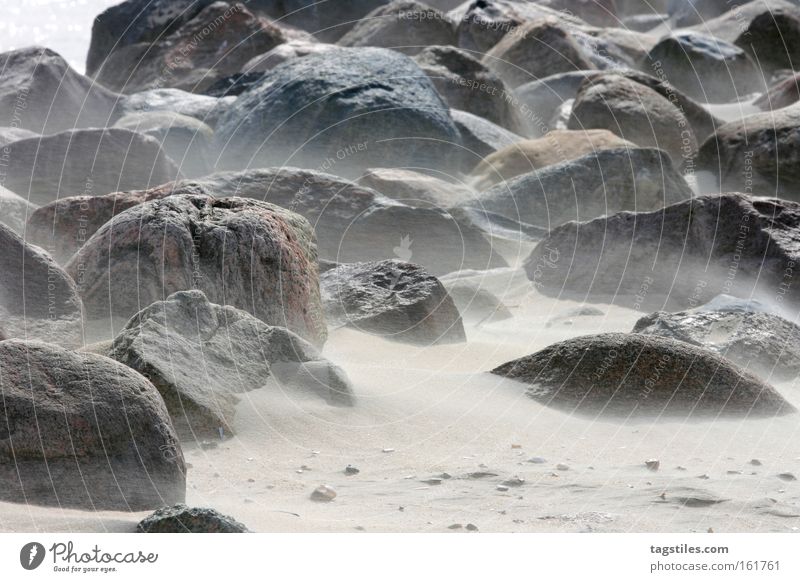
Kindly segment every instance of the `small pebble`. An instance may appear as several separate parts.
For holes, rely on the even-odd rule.
[[[785,472],[778,475],[778,478],[784,481],[790,482],[792,481],[796,481],[797,479],[795,475],[789,472]]]
[[[311,494],[310,498],[315,501],[324,502],[329,502],[333,500],[337,495],[336,491],[332,488],[326,485],[319,485]]]
[[[761,466],[762,464],[762,462],[758,459],[752,459],[750,462],[751,465],[756,466]]]
[[[355,475],[360,473],[359,469],[351,465],[347,465],[347,466],[344,471],[344,475],[350,476]]]
[[[469,531],[478,531],[478,527],[475,525],[471,523],[469,523],[466,525],[466,529]]]
[[[496,488],[497,490],[503,492],[509,491],[509,487],[501,484],[500,484],[496,486]]]
[[[538,457],[534,456],[536,457],[531,457],[527,462],[535,464],[543,464],[547,462],[545,458],[541,457]]]
[[[697,477],[700,479],[701,479],[705,480],[710,479],[709,475],[707,474],[703,474]]]
[[[419,481],[421,482],[430,485],[440,485],[442,484],[442,480],[441,478],[437,478],[433,477],[435,478],[430,478],[425,480]]]
[[[386,453],[391,453],[395,452],[395,449],[393,448],[385,448],[381,450],[383,451],[381,452]]]
[[[248,482],[250,483],[254,483],[255,481],[255,479],[253,478],[248,478]]]
[[[739,470],[728,470],[726,473],[726,474],[731,475],[739,475],[743,474],[743,472]]]
[[[448,529],[455,530],[464,528],[463,527],[463,525],[458,523],[455,523],[448,526]]]
[[[660,467],[660,461],[656,459],[650,459],[644,462],[647,468],[651,471],[658,471]]]
[[[518,444],[512,444],[511,447],[513,449],[521,449],[522,447],[522,445]]]
[[[525,483],[525,479],[515,476],[502,482],[502,485],[509,487],[517,487],[521,486]]]
[[[556,465],[556,469],[560,471],[566,471],[570,469],[571,468],[567,465],[563,463],[560,463]]]

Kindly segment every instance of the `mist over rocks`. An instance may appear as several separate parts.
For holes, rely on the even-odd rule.
[[[204,437],[218,438],[220,428],[227,433],[235,432],[232,426],[240,394],[262,388],[273,375],[273,365],[278,368],[278,380],[285,386],[303,383],[297,378],[304,368],[314,368],[328,374],[327,382],[306,387],[318,390],[322,398],[331,403],[350,404],[353,396],[345,373],[323,358],[313,346],[286,328],[270,326],[240,309],[211,303],[201,290],[175,292],[164,301],[154,303],[135,315],[114,339],[107,355],[142,374],[154,384],[162,396],[178,433],[185,439],[198,439]]]
[[[25,199],[9,190],[0,186],[0,223],[4,224],[16,233],[22,235],[24,231],[27,219],[38,207],[30,203]]]
[[[395,168],[373,168],[366,171],[358,181],[359,185],[372,189],[392,199],[411,206],[417,206],[437,208],[451,208],[475,196],[475,191],[466,183],[454,180],[452,176],[445,174],[434,176],[415,171]]]
[[[699,417],[735,416],[744,417],[772,416],[796,412],[795,408],[770,386],[711,351],[671,339],[637,334],[607,333],[580,337],[557,343],[531,355],[507,363],[492,370],[493,374],[516,380],[529,386],[525,394],[540,403],[572,413],[622,415],[627,417],[656,414],[660,416]]]
[[[162,398],[150,382],[129,368],[100,355],[75,352],[45,343],[7,340],[0,342],[0,369],[3,379],[3,398],[0,402],[0,412],[4,420],[0,436],[0,498],[11,502],[99,510],[139,511],[184,501],[186,481],[183,453]]]
[[[147,114],[164,113],[172,115],[184,115],[194,118],[214,128],[218,118],[228,104],[235,100],[235,97],[219,98],[206,95],[200,95],[173,88],[166,88],[142,91],[122,96],[116,110],[118,118],[133,114]]]
[[[488,211],[533,225],[552,229],[568,221],[587,220],[622,210],[648,211],[691,198],[693,193],[681,175],[676,171],[667,155],[659,149],[627,148],[601,150],[574,159],[552,164],[498,183],[462,205],[481,211]],[[558,141],[549,134],[542,139],[559,157]]]
[[[742,297],[759,296],[788,307],[799,301],[792,282],[800,257],[800,204],[786,200],[752,197],[738,192],[720,195],[702,196],[649,212],[622,212],[584,222],[570,222],[553,229],[534,249],[525,262],[525,269],[533,285],[544,294],[562,297],[573,296],[585,301],[616,303],[636,309],[684,310],[721,293]]]
[[[181,177],[179,170],[165,153],[156,139],[143,134],[119,128],[73,130],[13,142],[3,147],[4,185],[32,203],[44,205],[66,196],[82,195],[93,196],[123,190],[139,189],[159,185]]]
[[[119,96],[72,69],[60,55],[49,49],[35,46],[11,51],[0,54],[0,126],[29,130],[38,134],[50,134],[77,128],[105,127],[113,117]]]
[[[310,224],[297,214],[265,202],[242,198],[215,199],[207,196],[182,194],[149,201],[130,208],[103,225],[70,260],[66,268],[78,285],[88,319],[128,318],[152,303],[181,290],[200,289],[214,303],[239,307],[271,325],[285,326],[311,342],[320,345],[326,340],[326,329],[319,297],[316,242]]]
[[[3,274],[0,284],[0,337],[33,339],[71,346],[80,345],[82,337],[82,305],[76,284],[70,277],[44,250],[28,243],[4,224],[0,224],[0,270]]]
[[[636,333],[670,338],[709,349],[768,381],[794,381],[800,373],[800,327],[777,314],[742,308],[736,303],[726,305],[723,301],[719,308],[710,305],[706,305],[678,313],[656,312],[643,317],[637,321],[632,331]]]
[[[241,169],[247,167],[291,165],[313,168],[332,160],[338,175],[357,173],[361,169],[385,164],[387,159],[397,166],[447,167],[453,154],[458,154],[461,138],[447,107],[426,75],[411,58],[390,50],[377,48],[341,48],[337,50],[290,60],[265,73],[260,82],[240,95],[220,119],[216,129],[215,141],[220,154],[218,169]]]
[[[397,260],[388,260],[379,262],[341,264],[323,273],[319,279],[328,323],[333,327],[345,326],[392,341],[422,345],[432,345],[465,342],[466,338],[460,313],[441,282],[417,265]]]
[[[460,166],[463,171],[468,171],[487,156],[512,144],[522,141],[523,137],[483,118],[466,111],[451,109],[451,115],[460,134],[463,147],[460,157]]]

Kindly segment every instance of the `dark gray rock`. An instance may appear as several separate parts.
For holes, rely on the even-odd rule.
[[[454,45],[456,41],[455,24],[443,13],[426,4],[412,0],[394,0],[388,4],[381,6],[370,12],[356,22],[354,26],[338,40],[337,44],[346,47],[378,47],[389,48],[411,55],[416,54],[426,47],[432,45]]]
[[[96,196],[118,191],[145,188],[162,184],[180,177],[179,171],[153,138],[123,128],[74,130],[14,142],[4,147],[8,157],[4,186],[37,204],[46,204],[63,197],[77,195]]]
[[[343,264],[322,274],[320,281],[323,299],[330,326],[345,326],[394,341],[424,345],[455,343],[466,341],[462,320],[457,308],[440,281],[417,265],[396,260],[389,260],[380,262]]]
[[[178,432],[185,437],[218,436],[220,427],[231,433],[239,394],[263,387],[273,375],[285,386],[302,386],[306,377],[316,377],[319,382],[304,386],[319,393],[329,403],[348,404],[352,403],[352,393],[346,376],[343,371],[322,358],[316,348],[286,328],[269,326],[247,313],[233,307],[216,305],[210,302],[200,290],[177,292],[162,302],[156,302],[135,315],[115,339],[108,353],[110,357],[140,372],[154,384],[163,397]]]
[[[268,14],[284,23],[312,33],[321,40],[327,42],[333,42],[339,39],[349,30],[369,13],[384,5],[388,4],[391,0],[348,0],[344,2],[320,2],[316,0],[257,0],[259,6]]]
[[[765,10],[750,20],[746,30],[743,30],[735,41],[736,45],[748,52],[764,71],[774,71],[782,69],[796,69],[800,58],[800,7],[795,2],[795,6],[783,6]],[[754,6],[759,3],[753,2]]]
[[[103,356],[74,352],[49,344],[9,340],[0,342],[0,369],[3,379],[3,398],[0,402],[0,413],[4,420],[0,435],[0,497],[6,501],[97,510],[139,511],[183,501],[185,496],[185,466],[181,448],[163,401],[154,387],[140,374]]]
[[[394,51],[376,48],[341,48],[334,51],[291,60],[267,72],[258,84],[238,97],[219,122],[216,129],[216,144],[221,153],[220,166],[236,170],[244,167],[285,165],[324,169],[329,164],[340,175],[358,174],[365,168],[383,165],[389,160],[397,166],[446,167],[451,156],[458,155],[461,138],[446,106],[428,78],[410,58]]]
[[[50,134],[78,128],[105,127],[113,116],[113,112],[119,96],[73,70],[63,58],[52,50],[40,47],[29,47],[0,54],[0,112],[0,125],[29,130],[39,134]]]
[[[545,167],[498,184],[483,192],[472,201],[464,202],[464,206],[497,213],[522,222],[551,229],[571,220],[587,220],[622,210],[654,210],[692,197],[693,193],[681,175],[675,171],[668,157],[660,150],[635,148],[601,150],[584,156]]]
[[[72,346],[80,344],[82,335],[81,302],[75,282],[65,273],[45,251],[27,243],[18,235],[4,225],[0,224],[0,274],[0,326],[6,339],[14,337],[34,339]]]
[[[708,305],[678,313],[656,312],[642,318],[635,324],[633,332],[670,338],[710,349],[746,369],[768,380],[793,381],[800,373],[800,327],[776,314],[744,308],[737,302],[720,301],[718,297],[713,303],[720,306]]]
[[[783,399],[773,388],[713,352],[670,339],[636,334],[609,333],[575,338],[552,345],[536,353],[504,364],[491,372],[529,385],[526,394],[540,403],[567,411],[591,414],[604,413],[634,416],[655,414],[661,416],[771,416],[795,412],[794,407]]]
[[[213,509],[207,508],[189,507],[183,504],[178,504],[170,507],[163,507],[141,521],[137,524],[137,533],[249,533],[247,527],[233,518],[222,514]]]
[[[800,260],[800,204],[784,200],[751,197],[741,194],[726,194],[717,196],[703,196],[650,212],[623,212],[581,223],[571,222],[556,228],[536,247],[526,261],[525,267],[529,278],[540,291],[549,295],[570,296],[589,301],[613,302],[630,307],[654,310],[680,310],[697,305],[697,301],[722,293],[742,297],[764,297],[767,301],[789,306],[797,303],[798,295],[792,282]]]
[[[216,199],[197,195],[174,195],[140,204],[116,216],[99,229],[72,258],[65,269],[77,280],[88,318],[126,318],[179,290],[201,289],[212,302],[242,308],[266,323],[286,327],[316,344],[324,343],[326,330],[319,297],[316,246],[312,229],[305,219],[289,211],[264,202],[241,198]]]
[[[660,40],[647,55],[643,68],[661,69],[666,79],[689,96],[702,102],[720,103],[725,102],[734,102],[752,93],[765,90],[765,81],[757,69],[755,64],[745,51],[733,44],[696,31],[679,31]]]

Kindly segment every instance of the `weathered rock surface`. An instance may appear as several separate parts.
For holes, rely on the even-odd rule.
[[[476,192],[466,184],[457,182],[453,177],[445,175],[438,177],[409,170],[393,168],[373,168],[364,173],[358,180],[359,185],[372,189],[392,199],[411,206],[421,207],[450,208],[474,197]]]
[[[317,2],[306,0],[263,0],[258,3],[266,13],[282,22],[312,33],[321,40],[327,42],[333,42],[339,39],[370,12],[390,2],[390,0],[348,0],[344,2]]]
[[[320,395],[331,403],[350,404],[352,395],[347,378],[342,371],[322,358],[313,346],[286,328],[269,326],[247,313],[233,307],[216,305],[210,302],[200,290],[177,292],[161,302],[156,302],[135,315],[115,339],[108,353],[110,357],[134,369],[149,379],[161,393],[178,432],[188,437],[218,435],[219,428],[233,433],[232,425],[239,394],[263,387],[275,371],[279,381],[288,384],[302,382],[296,378],[304,368],[319,370],[319,386],[308,386],[312,389],[319,388]]]
[[[771,111],[783,108],[796,103],[800,100],[800,75],[791,75],[772,86],[753,103],[765,111]]]
[[[0,402],[0,412],[4,421],[0,434],[0,497],[6,501],[98,510],[140,511],[185,500],[185,469],[183,455],[163,401],[154,387],[138,373],[107,358],[93,354],[74,352],[44,343],[7,340],[0,343],[0,370],[3,380],[3,398]]]
[[[389,48],[411,55],[416,54],[426,47],[432,45],[452,45],[456,44],[455,24],[443,13],[423,3],[410,0],[394,0],[388,4],[379,7],[367,14],[339,39],[337,44],[346,47],[378,47]]]
[[[550,229],[571,220],[586,220],[622,210],[653,210],[692,197],[693,193],[681,175],[676,172],[667,156],[660,150],[636,148],[602,150],[571,160],[544,167],[540,170],[521,175],[496,185],[480,194],[473,200],[465,202],[463,206],[497,213],[515,220]]]
[[[240,95],[220,120],[216,129],[216,144],[221,153],[221,167],[233,169],[246,167],[290,165],[324,169],[326,164],[334,166],[338,175],[356,174],[365,168],[386,164],[388,159],[396,166],[446,167],[451,157],[459,153],[461,138],[447,107],[429,80],[412,59],[394,51],[376,48],[341,48],[333,52],[291,60],[267,72],[257,85]]]
[[[314,40],[306,38],[301,38],[290,40],[281,44],[261,55],[254,57],[243,66],[242,71],[246,74],[258,73],[268,71],[289,60],[295,58],[304,57],[313,54],[321,54],[331,50],[336,50],[338,45],[318,42]]]
[[[44,250],[26,243],[21,237],[4,225],[0,224],[0,274],[0,329],[4,338],[19,338],[34,339],[73,346],[80,343],[82,330],[81,311],[81,302],[75,282],[66,274]]]
[[[189,507],[183,504],[178,504],[161,508],[137,524],[137,533],[249,533],[247,527],[233,518],[209,508]]]
[[[73,70],[63,58],[52,50],[40,47],[29,47],[0,54],[0,112],[0,125],[29,130],[39,134],[50,134],[77,128],[105,127],[112,117],[118,96]]]
[[[324,343],[326,332],[319,297],[316,248],[313,231],[305,219],[289,211],[264,202],[241,198],[214,199],[208,196],[174,195],[137,205],[118,215],[101,227],[72,258],[65,268],[78,283],[88,318],[128,318],[145,307],[180,290],[201,289],[212,302],[241,308],[267,323],[287,327],[315,344]]]
[[[177,26],[170,26],[162,35],[116,48],[106,57],[93,76],[105,86],[124,93],[169,87],[179,88],[194,92],[201,92],[219,79],[239,72],[248,60],[271,49],[288,39],[281,28],[249,11],[244,4],[218,1],[208,5],[191,18]]]
[[[24,230],[27,219],[37,208],[37,207],[8,189],[0,186],[0,222],[6,225],[18,234],[22,235]]]
[[[323,300],[330,325],[349,327],[394,341],[424,345],[455,343],[466,341],[462,320],[457,308],[440,281],[417,265],[396,260],[378,262],[343,264],[327,271],[320,277]]]
[[[582,223],[572,222],[556,228],[536,247],[526,262],[526,272],[536,288],[549,295],[572,295],[591,301],[614,302],[637,308],[679,310],[696,305],[698,300],[722,293],[742,297],[763,293],[771,300],[789,305],[798,302],[798,294],[790,284],[800,258],[800,204],[784,200],[751,197],[734,193],[715,196],[703,196],[650,212],[623,212]]]
[[[576,97],[567,128],[575,130],[606,129],[642,147],[653,147],[662,149],[668,152],[676,165],[681,165],[684,160],[692,160],[697,154],[697,141],[691,125],[684,114],[669,100],[652,89],[620,75],[612,74],[602,74],[587,80]]]
[[[634,148],[639,147],[606,130],[586,130],[582,131],[564,130],[553,130],[540,139],[522,141],[491,154],[477,165],[471,173],[474,187],[479,190],[484,190],[500,182],[556,164],[573,160],[600,150]]]
[[[787,381],[795,380],[800,372],[800,327],[776,314],[744,308],[738,303],[721,302],[720,307],[716,308],[712,305],[706,305],[687,311],[676,313],[656,312],[642,318],[635,325],[632,332],[670,338],[712,350],[742,367],[768,380]]]
[[[101,195],[122,190],[140,189],[158,185],[180,177],[179,171],[153,138],[123,128],[73,130],[45,136],[20,140],[7,145],[8,159],[5,186],[35,204],[46,204],[63,197],[77,195]]]
[[[795,412],[794,407],[783,399],[773,388],[712,352],[674,340],[637,334],[610,333],[575,338],[552,345],[536,353],[502,365],[491,372],[528,384],[527,395],[543,404],[572,412],[619,414],[623,415],[734,416],[770,416]]]

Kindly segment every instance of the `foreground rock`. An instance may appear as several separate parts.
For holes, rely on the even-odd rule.
[[[417,265],[396,260],[378,262],[347,264],[340,265],[323,273],[320,279],[323,299],[329,324],[333,326],[346,326],[394,341],[424,345],[455,343],[466,341],[462,320],[457,308],[442,284]]]
[[[342,262],[378,260],[411,254],[415,261],[437,274],[468,268],[505,267],[505,261],[492,249],[481,228],[474,226],[467,217],[430,207],[434,205],[445,207],[446,199],[422,208],[426,194],[412,193],[437,180],[418,174],[416,181],[404,182],[407,170],[381,170],[381,174],[400,172],[401,178],[395,176],[389,196],[406,198],[407,204],[390,200],[376,191],[326,173],[285,167],[231,172],[220,172],[195,180],[183,180],[147,190],[119,193],[101,197],[69,197],[43,207],[33,213],[28,226],[28,236],[38,244],[52,248],[60,261],[68,260],[88,238],[116,214],[144,202],[178,194],[200,194],[218,197],[237,196],[267,201],[292,210],[308,219],[315,229],[320,258]],[[430,197],[434,202],[440,199],[438,192],[430,191]],[[452,196],[443,192],[442,197]]]
[[[63,197],[77,195],[95,196],[123,190],[141,189],[162,184],[180,177],[180,173],[172,161],[165,154],[156,139],[126,129],[113,128],[76,130],[16,141],[5,147],[10,151],[6,175],[5,186],[15,192],[23,192],[31,203],[46,204]]]
[[[795,412],[794,407],[783,399],[773,388],[712,352],[674,340],[635,334],[610,333],[576,338],[552,345],[532,355],[502,365],[491,372],[529,384],[527,395],[540,403],[570,412],[618,414],[628,416],[652,415],[687,416],[770,416]]]
[[[28,244],[18,235],[0,223],[0,274],[0,338],[26,338],[73,346],[81,343],[82,325],[82,311],[81,300],[75,283],[55,262],[46,252],[39,248]]]
[[[231,517],[221,514],[213,509],[207,508],[189,507],[183,504],[178,504],[173,506],[161,508],[137,524],[137,533],[250,533],[245,525]]]
[[[287,327],[313,343],[323,344],[326,332],[319,296],[316,247],[312,230],[305,219],[289,211],[264,202],[240,198],[214,199],[206,196],[173,195],[136,206],[118,215],[101,227],[70,261],[65,269],[78,281],[88,318],[128,318],[150,304],[180,290],[201,289],[212,302],[242,308],[268,324]]]
[[[742,297],[763,293],[772,301],[792,305],[800,298],[790,282],[799,262],[800,234],[800,204],[784,200],[757,198],[735,193],[716,196],[703,196],[651,212],[624,212],[581,223],[567,223],[551,231],[526,260],[526,271],[534,286],[549,295],[572,295],[592,301],[614,302],[634,308],[685,309],[721,293]]]
[[[40,47],[30,47],[0,54],[0,112],[0,125],[30,130],[40,134],[50,134],[77,128],[106,127],[112,118],[118,96],[73,70],[63,58],[52,50]]]
[[[218,436],[220,428],[231,433],[238,395],[263,387],[273,375],[286,387],[311,389],[331,404],[351,404],[352,396],[348,380],[343,371],[323,358],[313,346],[285,328],[269,326],[245,312],[233,307],[212,304],[201,291],[182,291],[172,295],[163,302],[156,302],[134,316],[114,340],[108,356],[147,376],[161,394],[178,432],[185,437]]]
[[[72,352],[49,344],[8,340],[0,343],[0,369],[3,379],[3,398],[0,402],[0,412],[4,421],[0,435],[0,498],[7,501],[97,510],[141,511],[185,500],[185,467],[182,452],[163,401],[154,387],[141,375],[107,358],[92,354]]]
[[[474,187],[479,190],[486,189],[500,182],[556,164],[573,160],[600,150],[630,148],[638,148],[634,143],[625,140],[606,130],[585,130],[581,131],[561,130],[553,130],[541,138],[533,140],[524,140],[490,155],[476,166],[471,173],[475,180]]]
[[[586,220],[621,210],[653,210],[692,197],[692,192],[684,180],[673,168],[669,158],[661,150],[633,148],[603,150],[576,159],[545,167],[538,171],[521,175],[496,185],[463,205],[482,211],[493,212],[525,223],[550,229],[571,220]]]
[[[726,296],[719,296],[710,304],[687,311],[677,313],[657,312],[641,318],[634,327],[632,332],[670,338],[709,349],[768,380],[793,381],[800,373],[800,327],[776,314],[756,310],[740,302],[724,300]]]
[[[698,159],[698,167],[716,175],[719,189],[783,197],[800,201],[800,134],[796,131],[800,121],[800,105],[796,104],[786,108],[747,116],[741,120],[725,124],[702,145]]]
[[[223,168],[238,169],[245,167],[294,165],[302,167],[327,169],[326,165],[335,166],[338,175],[358,174],[363,168],[385,165],[389,159],[394,166],[446,167],[462,141],[447,107],[427,77],[409,57],[386,49],[364,48],[343,48],[288,61],[267,72],[255,86],[240,95],[219,121],[215,136]]]

